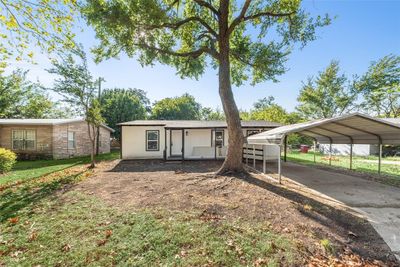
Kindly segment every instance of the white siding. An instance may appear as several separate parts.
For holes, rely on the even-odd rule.
[[[357,144],[353,145],[353,155],[358,156],[369,156],[370,154],[371,146],[367,144]],[[332,154],[335,155],[349,155],[350,153],[350,145],[344,144],[333,144],[332,147]],[[329,154],[330,146],[329,144],[320,144],[319,149],[321,153],[325,154]]]
[[[163,153],[165,144],[164,127],[160,126],[122,126],[122,159],[152,159],[156,158],[161,159],[163,158]],[[159,151],[146,151],[146,130],[159,130]]]

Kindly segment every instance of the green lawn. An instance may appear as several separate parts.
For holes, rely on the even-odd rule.
[[[59,171],[42,179],[32,179],[22,184],[0,191],[0,266],[158,266],[295,266],[301,255],[295,241],[288,236],[274,233],[268,223],[252,223],[240,220],[232,221],[213,221],[203,220],[197,213],[159,210],[135,210],[125,211],[109,206],[98,198],[74,191],[59,190],[81,181],[90,175],[91,171],[85,168],[74,168],[71,172]]]
[[[25,161],[18,161],[15,165],[12,171],[4,175],[0,176],[0,185],[9,184],[7,183],[13,182],[24,181],[40,177],[41,176],[71,167],[77,165],[90,163],[90,157],[78,157],[76,158],[65,159],[55,160],[47,160]],[[115,159],[119,158],[119,151],[115,151],[117,152],[113,152],[97,156],[97,160],[108,160]]]
[[[378,157],[374,156],[370,156],[366,157],[353,157],[353,170],[361,172],[377,174],[378,172]],[[390,176],[387,181],[392,184],[400,184],[400,165],[388,164],[382,163],[381,168],[381,173]],[[288,161],[292,161],[301,163],[306,164],[314,165],[314,156],[313,152],[305,153],[300,153],[297,151],[292,151],[287,154]],[[333,167],[348,169],[350,165],[350,158],[347,156],[334,156],[331,162]],[[328,155],[323,155],[320,153],[316,153],[316,164],[320,165],[329,166]],[[384,161],[393,161],[400,160],[397,158],[387,157],[382,159]],[[368,162],[371,160],[375,162]]]

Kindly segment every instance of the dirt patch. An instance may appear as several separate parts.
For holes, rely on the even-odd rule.
[[[333,207],[311,197],[272,182],[263,176],[255,173],[236,176],[214,176],[213,171],[217,170],[222,162],[206,161],[168,163],[161,161],[116,161],[101,164],[95,175],[77,186],[77,190],[93,195],[99,196],[111,205],[128,211],[140,208],[161,208],[170,210],[197,211],[201,219],[219,221],[217,220],[240,219],[251,221],[262,221],[268,223],[275,231],[287,234],[295,238],[309,255],[323,254],[325,249],[321,244],[321,240],[328,239],[332,242],[337,254],[348,253],[349,249],[365,258],[381,260],[391,266],[396,266],[395,259],[386,244],[366,220],[338,207]]]

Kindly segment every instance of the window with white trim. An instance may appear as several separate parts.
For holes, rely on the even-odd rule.
[[[75,149],[76,147],[76,136],[75,132],[73,132],[69,131],[68,134],[68,149]]]
[[[35,150],[36,148],[36,131],[34,130],[13,130],[12,133],[12,149],[15,150]]]
[[[159,151],[159,131],[157,130],[147,130],[146,133],[146,151]]]

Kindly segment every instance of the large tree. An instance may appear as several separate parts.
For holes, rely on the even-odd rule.
[[[114,136],[118,139],[120,139],[120,130],[117,126],[118,123],[123,122],[134,120],[138,120],[145,119],[147,115],[147,111],[149,110],[149,100],[143,90],[130,88],[126,89],[115,88],[113,89],[108,89],[103,92],[100,99],[101,107],[101,113],[107,125],[114,129],[115,129]]]
[[[27,59],[32,60],[34,46],[39,47],[46,52],[51,52],[55,50],[62,50],[73,46],[73,36],[72,29],[76,7],[76,0],[35,0],[31,1],[25,0],[0,0],[0,40],[0,69],[5,66],[6,60],[11,58],[16,60]]]
[[[87,57],[81,46],[77,46],[71,53],[62,56],[60,60],[52,60],[53,67],[48,70],[50,73],[58,75],[52,89],[64,97],[64,101],[76,109],[77,113],[83,116],[87,124],[88,136],[91,143],[91,168],[95,168],[96,143],[98,135],[99,127],[103,124],[104,120],[101,115],[100,105],[98,99],[98,80],[95,80],[89,70],[87,61]]]
[[[194,97],[186,93],[181,96],[169,98],[165,98],[159,101],[155,102],[152,108],[151,117],[152,119],[169,120],[199,120],[201,116],[201,105],[196,101]]]
[[[363,96],[363,101],[362,105],[365,110],[375,113],[375,115],[382,117],[400,117],[400,56],[392,55],[388,55],[377,61],[371,63],[367,72],[357,81],[356,86],[358,90]]]
[[[231,0],[133,0],[129,1],[113,0],[89,0],[83,7],[83,13],[89,24],[93,26],[101,43],[96,50],[99,60],[118,56],[122,51],[131,57],[137,56],[142,65],[151,65],[155,61],[174,66],[181,77],[198,77],[203,74],[208,65],[218,69],[219,93],[226,118],[229,137],[227,156],[218,173],[243,171],[242,156],[242,149],[244,138],[242,133],[239,112],[235,102],[231,87],[232,82],[238,86],[248,79],[253,84],[267,80],[276,81],[276,76],[285,72],[284,65],[293,43],[299,42],[303,45],[315,38],[316,27],[327,25],[330,21],[328,17],[313,19],[301,8],[301,0],[246,0],[239,3]]]
[[[332,61],[325,70],[318,74],[317,78],[309,78],[304,84],[300,91],[298,98],[299,103],[297,109],[305,119],[311,119],[328,118],[341,115],[352,110],[355,106],[355,102],[357,98],[357,93],[353,85],[344,74],[340,73],[339,62],[337,61]]]
[[[53,103],[39,84],[30,82],[26,77],[27,72],[19,69],[12,72],[11,74],[7,75],[0,73],[0,118],[53,118],[56,114],[60,115],[60,109]]]

